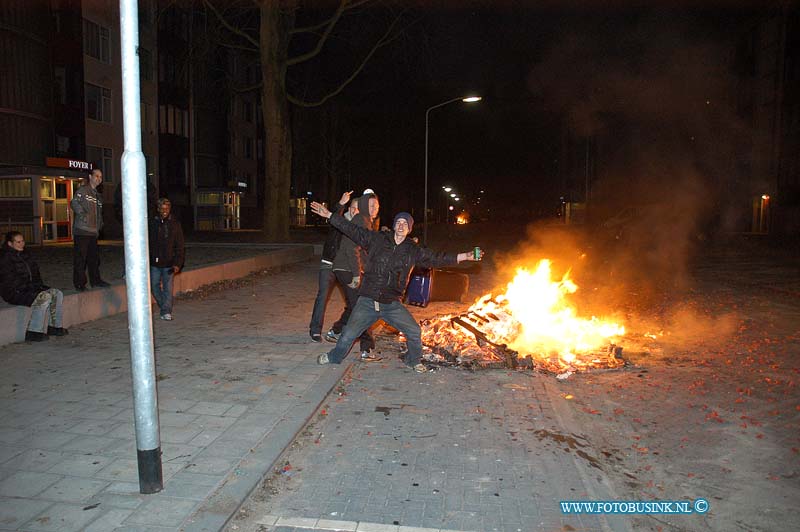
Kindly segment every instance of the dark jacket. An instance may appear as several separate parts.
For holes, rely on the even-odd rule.
[[[98,236],[103,224],[103,217],[102,210],[103,204],[101,195],[97,191],[89,185],[83,185],[76,192],[70,203],[71,208],[73,212],[73,234],[84,236]]]
[[[340,245],[342,236],[341,232],[330,227],[323,246],[321,262],[329,268],[332,267],[333,262],[338,252]],[[336,212],[342,215],[347,208],[347,204],[343,205],[337,203],[338,208]]]
[[[9,248],[0,253],[0,294],[5,301],[14,305],[31,306],[37,295],[50,287],[43,284],[38,266],[26,249],[21,252]]]
[[[408,237],[399,245],[395,244],[394,232],[374,232],[350,223],[342,216],[335,214],[330,217],[330,225],[338,229],[367,251],[367,260],[360,289],[359,295],[368,297],[382,303],[388,303],[402,299],[412,270],[415,266],[426,267],[437,267],[458,264],[457,254],[439,252],[435,252],[427,248],[421,248]]]
[[[351,272],[355,276],[360,276],[364,269],[367,257],[365,250],[350,239],[346,237],[340,241],[339,249],[333,262],[333,271],[339,270]],[[364,195],[358,199],[358,206],[359,212],[353,219],[349,220],[356,225],[363,227],[367,229],[372,229],[372,222],[369,216],[369,200],[372,195]],[[348,213],[344,213],[344,217],[348,220]],[[337,233],[342,234],[337,229]]]
[[[184,265],[185,254],[184,249],[184,237],[180,223],[170,214],[169,218],[163,219],[159,216],[151,218],[149,226],[149,241],[150,263],[151,266],[162,268],[169,268],[176,266],[182,269]]]

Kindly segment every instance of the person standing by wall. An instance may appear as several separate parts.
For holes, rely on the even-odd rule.
[[[103,176],[101,169],[93,169],[89,175],[86,183],[77,190],[70,203],[73,214],[73,237],[74,245],[73,282],[75,289],[81,292],[85,290],[87,282],[86,271],[88,267],[89,281],[93,287],[109,287],[109,283],[102,280],[99,269],[98,237],[103,224],[102,199],[96,188],[102,183]]]
[[[63,336],[68,334],[68,330],[62,327],[62,313],[63,294],[59,289],[49,287],[43,284],[38,266],[25,249],[25,241],[22,233],[15,231],[6,233],[0,256],[0,294],[5,301],[13,305],[31,306],[31,315],[25,335],[25,341],[41,341],[50,339],[48,335]]]
[[[150,276],[152,294],[160,309],[160,319],[167,321],[173,320],[173,285],[174,275],[179,273],[183,267],[185,256],[184,238],[181,226],[178,220],[171,216],[171,201],[162,197],[158,202],[158,214],[151,219],[149,226]]]

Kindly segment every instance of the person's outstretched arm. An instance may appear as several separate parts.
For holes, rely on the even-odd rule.
[[[484,254],[483,250],[480,251],[480,257],[476,259],[473,252],[464,252],[456,254],[434,251],[428,248],[419,248],[419,254],[416,261],[417,265],[425,268],[449,266],[455,264],[465,261],[478,261],[482,259]]]
[[[334,214],[323,205],[317,202],[311,202],[311,211],[322,217],[330,220],[331,225],[343,233],[357,244],[369,250],[372,240],[372,236],[377,234],[364,228],[356,225],[347,220],[342,215]]]

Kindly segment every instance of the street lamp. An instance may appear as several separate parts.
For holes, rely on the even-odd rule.
[[[428,154],[429,132],[429,115],[432,110],[449,104],[457,101],[461,101],[467,103],[471,103],[479,101],[483,98],[479,96],[466,96],[451,99],[428,108],[425,115],[425,153],[424,176],[424,205],[423,222],[424,226],[423,233],[423,245],[427,245],[428,215]]]

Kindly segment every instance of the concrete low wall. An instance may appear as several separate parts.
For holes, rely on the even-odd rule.
[[[310,245],[296,246],[282,248],[252,257],[229,262],[212,264],[184,271],[175,277],[173,290],[177,293],[192,290],[221,280],[241,278],[253,272],[307,260],[314,256],[314,246]],[[118,281],[108,288],[88,290],[84,292],[65,293],[63,305],[63,326],[68,327],[127,311],[127,295],[125,281]],[[0,346],[23,341],[30,316],[30,307],[8,305],[0,300]]]

